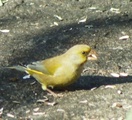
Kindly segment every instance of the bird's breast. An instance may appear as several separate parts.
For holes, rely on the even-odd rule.
[[[58,69],[54,75],[56,77],[55,82],[56,85],[54,86],[59,86],[60,87],[69,85],[73,83],[80,77],[83,67],[83,66],[78,67],[74,66],[70,65],[72,66],[64,66]]]

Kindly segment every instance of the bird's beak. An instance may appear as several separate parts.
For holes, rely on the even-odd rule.
[[[97,60],[97,55],[96,51],[92,49],[89,54],[88,56],[88,60],[94,61],[92,60]]]

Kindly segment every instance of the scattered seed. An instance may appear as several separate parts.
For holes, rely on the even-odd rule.
[[[45,104],[50,106],[54,106],[58,103],[54,102],[50,103],[52,102],[45,102]]]
[[[29,113],[30,111],[31,110],[27,110],[26,113]]]
[[[53,16],[57,18],[61,21],[63,20],[63,18],[57,15],[55,15]]]
[[[129,38],[129,36],[127,35],[120,37],[119,40],[128,40]]]
[[[126,32],[122,31],[121,33],[122,35],[126,35]]]
[[[56,22],[52,23],[56,26],[60,25]]]
[[[122,94],[122,91],[120,90],[117,91],[118,94]]]
[[[56,22],[52,22],[54,23],[49,26],[51,27],[57,26],[60,25]]]
[[[121,47],[114,47],[110,49],[117,50],[115,49],[123,50],[123,48]]]
[[[96,87],[95,87],[90,90],[92,91],[96,89],[98,88]]]
[[[110,11],[114,13],[120,13],[120,10],[116,8],[111,8]]]
[[[0,1],[0,6],[4,5],[3,4],[1,0]]]
[[[44,115],[46,113],[44,112],[33,112],[33,115],[37,116],[40,115]]]
[[[74,29],[72,28],[69,29],[70,31]]]
[[[110,74],[114,77],[119,77],[120,75],[116,73],[112,73]]]
[[[57,109],[57,112],[65,112],[65,110],[63,109]]]
[[[47,96],[43,96],[45,99],[46,100],[48,101],[48,97]]]
[[[112,106],[112,108],[119,107],[117,108],[122,108],[123,107],[122,104],[118,103],[113,103]]]
[[[44,103],[48,100],[46,99],[40,99],[36,101],[39,103]]]
[[[29,5],[33,5],[35,4],[31,2]]]
[[[84,73],[90,70],[87,68],[85,69],[84,69],[82,73]]]
[[[117,107],[122,108],[122,103],[121,105],[120,103],[116,105]]]
[[[87,17],[84,17],[78,21],[78,25],[80,23],[83,23],[87,21]]]
[[[3,113],[3,109],[5,108],[1,108],[0,111],[0,117],[1,117]]]
[[[38,108],[34,108],[33,111],[37,112],[40,108],[36,107]]]
[[[12,101],[13,103],[20,104],[20,102],[18,101]]]
[[[35,93],[33,94],[36,96],[39,94]]]
[[[33,85],[37,82],[35,81],[31,83],[29,84],[32,85]]]
[[[85,25],[86,28],[93,28],[93,25]]]
[[[7,33],[11,30],[3,29],[5,30],[0,30],[0,32]]]
[[[90,7],[87,9],[92,10],[96,10],[98,8],[94,7]]]
[[[121,77],[127,77],[128,75],[128,73],[121,72],[123,73],[119,73]]]
[[[89,101],[86,100],[82,100],[84,101],[80,101],[79,103],[87,103]]]
[[[13,114],[7,113],[7,116],[13,118],[15,117]]]
[[[98,13],[104,12],[101,10],[96,10],[97,14]]]
[[[30,75],[27,75],[23,76],[23,79],[29,79],[30,77]]]
[[[115,89],[117,87],[114,85],[106,85],[105,88],[110,88]]]
[[[46,96],[42,96],[46,99],[41,99],[37,100],[37,102],[44,103],[49,100],[48,99]]]
[[[93,60],[97,60],[97,56],[95,54],[91,54],[88,56],[88,60],[95,61]]]

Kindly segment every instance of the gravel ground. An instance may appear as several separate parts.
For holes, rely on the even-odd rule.
[[[132,109],[132,89],[131,91],[132,83],[132,43],[132,0],[103,0],[99,1],[95,0],[38,0],[10,0],[0,7],[0,79],[0,120],[53,120],[57,119],[64,120],[124,120],[126,117],[126,113]],[[54,98],[46,92],[42,90],[40,84],[38,83],[32,78],[24,80],[22,78],[25,74],[17,71],[9,70],[3,67],[21,64],[27,64],[31,62],[48,58],[62,53],[72,46],[80,43],[84,43],[89,45],[97,51],[98,55],[98,60],[94,62],[90,61],[86,63],[84,72],[78,81],[64,90],[54,90],[57,92],[61,93],[65,96],[61,98]]]

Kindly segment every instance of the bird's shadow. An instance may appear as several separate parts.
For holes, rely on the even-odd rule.
[[[80,79],[76,81],[76,82],[71,85],[65,88],[69,90],[69,91],[82,90],[89,90],[95,87],[96,88],[97,88],[104,85],[114,85],[118,84],[131,83],[132,81],[132,76],[122,77],[112,77],[96,76],[84,76],[80,77]]]

